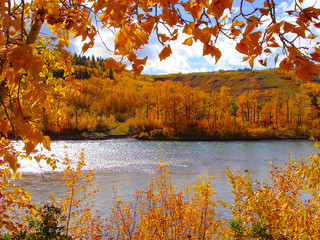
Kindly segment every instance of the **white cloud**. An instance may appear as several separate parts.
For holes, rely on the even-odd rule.
[[[93,55],[97,57],[104,57],[102,58],[114,57],[113,50],[114,52],[114,41],[115,37],[113,33],[109,30],[107,29],[103,29],[98,32],[100,32],[100,36],[97,34],[95,38],[95,44],[93,48],[89,48],[85,53],[84,55],[89,56]],[[77,37],[77,38],[71,40],[69,50],[72,52],[81,53],[82,50],[81,50],[84,43],[89,42],[87,41],[82,41],[81,37]],[[106,44],[107,48],[106,48],[104,44]]]
[[[235,50],[236,43],[237,42],[231,39],[223,38],[219,39],[217,46],[223,55],[216,65],[215,63],[215,59],[210,56],[202,57],[203,46],[200,42],[196,42],[190,47],[182,44],[185,38],[190,37],[182,33],[180,29],[179,38],[177,41],[169,42],[173,53],[170,57],[160,62],[158,55],[161,51],[163,47],[158,41],[154,33],[152,34],[148,44],[138,51],[138,57],[143,58],[148,55],[147,64],[143,73],[151,74],[168,73],[176,73],[180,72],[184,73],[206,71],[216,71],[220,69],[230,70],[249,67],[248,62],[243,62],[242,60],[244,56]],[[294,9],[294,0],[281,1],[277,7],[278,21],[286,20],[284,21],[295,22],[294,16],[289,16],[285,11]],[[104,57],[112,57],[114,54],[106,50],[98,36],[96,38],[95,47],[87,51],[85,55],[89,56],[93,55]],[[101,34],[109,49],[114,49],[114,35],[108,31],[102,30]],[[82,43],[80,38],[72,41],[72,48],[77,50],[78,54],[81,51]],[[315,6],[320,6],[320,0],[305,0],[303,7],[317,5]],[[268,67],[275,67],[273,59],[277,52],[282,53],[277,49],[270,49],[276,53],[272,53],[268,62]],[[267,27],[271,20],[266,18],[263,28]],[[255,68],[263,68],[258,62],[259,59],[256,59]],[[234,12],[240,11],[238,7],[234,6],[233,10]],[[163,34],[166,30],[163,26],[159,31]],[[280,55],[279,60],[281,59],[281,53]]]

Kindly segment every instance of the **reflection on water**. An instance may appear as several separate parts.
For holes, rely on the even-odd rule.
[[[103,141],[53,141],[51,147],[54,154],[59,158],[64,158],[65,154],[76,161],[78,155],[84,149],[86,160],[86,169],[98,168],[95,183],[100,184],[100,191],[96,196],[96,206],[104,215],[108,215],[114,197],[113,186],[124,199],[129,199],[134,194],[135,190],[147,185],[150,179],[150,174],[155,174],[157,167],[163,160],[170,164],[170,174],[178,187],[184,178],[193,181],[200,175],[207,173],[214,178],[214,187],[221,198],[226,201],[231,201],[233,198],[228,180],[225,175],[225,166],[228,166],[231,170],[240,171],[248,170],[254,179],[262,181],[268,177],[269,161],[278,158],[274,163],[281,163],[288,158],[287,154],[291,151],[294,158],[306,157],[314,151],[313,143],[308,141],[270,141],[248,142],[243,141],[227,142],[169,142],[122,140],[107,140]],[[40,166],[34,161],[22,161],[21,166],[22,178],[18,183],[31,192],[35,203],[46,203],[49,199],[49,193],[62,197],[66,190],[61,178],[63,174],[63,166],[59,165],[57,171],[53,172],[44,164]]]

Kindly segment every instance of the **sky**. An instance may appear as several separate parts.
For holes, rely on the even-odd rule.
[[[180,73],[203,72],[210,72],[222,70],[234,70],[246,68],[250,68],[248,62],[243,62],[242,60],[244,56],[235,50],[236,41],[225,38],[219,38],[217,47],[221,50],[222,56],[216,64],[215,59],[210,56],[202,56],[203,46],[200,42],[196,42],[190,47],[182,44],[182,43],[188,35],[180,34],[177,41],[169,42],[173,53],[170,57],[160,62],[158,55],[162,51],[162,46],[158,41],[154,35],[151,35],[148,46],[147,44],[138,52],[138,56],[143,57],[148,56],[148,60],[143,72],[141,73],[153,75],[158,74]],[[98,36],[95,38],[95,46],[84,54],[87,56],[104,57],[102,58],[114,57],[113,53],[107,50]],[[292,10],[293,0],[276,0],[279,4],[277,7],[278,19],[285,20],[290,22],[290,19],[284,11]],[[113,49],[114,35],[111,33],[103,30],[99,30],[104,42],[108,45],[108,48]],[[80,53],[83,43],[80,38],[71,40],[69,50],[72,52]],[[303,7],[314,6],[320,9],[320,0],[304,0]],[[233,6],[232,12],[237,14],[239,7],[239,0],[235,0]],[[266,68],[271,68],[278,67],[274,63],[274,61],[269,60]],[[265,67],[262,66],[256,61],[254,69],[264,69]],[[262,0],[257,0],[254,4],[261,6]],[[276,54],[275,52],[271,57],[272,60]],[[320,35],[319,30],[317,35]],[[130,71],[130,66],[128,68]]]

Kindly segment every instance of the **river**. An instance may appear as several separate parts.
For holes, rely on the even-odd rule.
[[[274,164],[281,164],[289,158],[288,153],[292,153],[293,158],[308,157],[315,149],[313,141],[243,141],[209,142],[140,141],[132,140],[110,140],[88,141],[52,141],[51,146],[52,152],[61,160],[66,154],[75,161],[83,149],[86,159],[86,169],[98,168],[94,184],[99,184],[100,192],[96,194],[95,205],[101,215],[108,217],[115,193],[112,188],[116,189],[117,193],[122,194],[123,199],[130,199],[136,190],[146,186],[150,179],[150,174],[156,174],[158,165],[165,160],[170,166],[170,175],[176,183],[178,187],[184,178],[194,182],[200,176],[207,173],[214,178],[213,186],[221,198],[226,201],[232,202],[233,197],[229,183],[225,175],[226,166],[235,171],[248,171],[255,180],[263,181],[268,179],[271,159]],[[58,168],[53,173],[45,163],[38,164],[34,161],[22,161],[20,171],[24,174],[17,183],[32,193],[34,203],[39,204],[49,202],[49,193],[53,194],[57,197],[63,197],[66,192],[62,178],[64,165],[58,164]],[[230,216],[228,212],[222,212],[226,217]]]

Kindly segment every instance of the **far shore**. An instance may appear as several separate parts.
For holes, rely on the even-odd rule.
[[[163,138],[165,137],[157,138],[140,138],[136,135],[122,134],[109,134],[98,132],[92,132],[88,133],[80,133],[58,134],[53,135],[49,134],[51,140],[113,140],[126,139],[130,140],[149,141],[206,141],[284,141],[307,140],[313,140],[307,137],[298,137],[294,138],[284,137],[269,137],[271,138],[265,137],[252,137],[220,138],[201,138],[197,137],[193,138],[192,137],[184,138]]]

